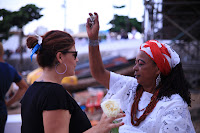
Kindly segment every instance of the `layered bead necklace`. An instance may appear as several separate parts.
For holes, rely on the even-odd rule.
[[[136,91],[136,95],[134,99],[134,103],[132,104],[131,115],[131,121],[132,125],[137,126],[146,118],[148,114],[152,112],[158,101],[157,97],[159,92],[159,89],[157,89],[151,98],[151,100],[149,104],[148,103],[147,107],[141,110],[138,109],[138,104],[142,95],[144,90],[142,86]],[[137,118],[136,116],[137,112],[138,111],[136,110],[141,111],[145,110],[143,114],[139,117],[141,118]]]

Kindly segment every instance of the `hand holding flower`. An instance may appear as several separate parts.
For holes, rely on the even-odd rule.
[[[107,116],[108,117],[116,117],[120,112],[120,100],[118,99],[109,99],[105,101],[102,103],[101,102],[101,107],[103,111]]]
[[[107,100],[102,103],[101,102],[101,107],[103,111],[107,117],[112,117],[116,118],[121,111],[122,114],[122,110],[120,108],[120,100],[118,99],[109,99]],[[111,131],[113,133],[118,133],[118,127],[116,128],[112,128]],[[121,122],[119,122],[119,121],[115,119],[115,120],[112,122],[116,124]]]

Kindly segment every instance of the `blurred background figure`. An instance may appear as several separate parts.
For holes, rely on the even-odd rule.
[[[7,110],[6,106],[9,106],[20,99],[24,94],[28,87],[28,86],[26,83],[18,73],[14,67],[13,67],[9,64],[4,61],[3,57],[4,53],[3,46],[0,42],[0,133],[4,133],[5,124],[7,119]],[[16,84],[19,88],[15,94],[7,101],[5,101],[5,96],[8,91],[10,87],[13,82],[17,83]]]
[[[131,32],[132,35],[132,39],[135,39],[135,35],[137,32],[136,28],[133,26]]]
[[[29,85],[33,84],[33,82],[37,80],[42,74],[43,70],[41,67],[38,67],[38,68],[34,70],[27,75],[27,82]],[[73,76],[65,77],[62,79],[61,84],[76,85],[77,85],[78,81],[77,75],[76,77],[75,75]]]
[[[121,39],[128,39],[128,35],[126,31],[123,29],[120,30],[121,34]]]

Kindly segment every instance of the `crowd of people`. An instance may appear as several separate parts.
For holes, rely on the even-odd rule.
[[[87,116],[74,99],[61,84],[62,79],[67,76],[71,76],[75,75],[75,68],[79,60],[77,56],[78,51],[76,51],[75,42],[72,36],[68,33],[63,31],[55,30],[50,31],[41,37],[39,36],[29,36],[27,39],[27,47],[32,49],[31,58],[33,54],[37,54],[37,61],[41,69],[43,69],[42,74],[27,90],[27,85],[14,68],[3,61],[2,57],[3,53],[0,53],[1,80],[0,102],[0,129],[2,133],[5,125],[7,115],[6,110],[6,105],[10,105],[15,101],[22,97],[21,101],[21,114],[22,120],[21,133],[53,133],[57,132],[76,133],[108,133],[114,128],[119,127],[119,133],[138,133],[142,132],[151,133],[167,133],[178,132],[195,133],[188,106],[192,104],[189,90],[190,86],[185,78],[179,56],[169,45],[161,43],[155,40],[149,40],[141,45],[133,65],[134,77],[130,77],[114,73],[105,69],[103,64],[99,47],[99,17],[97,13],[90,13],[86,25],[89,42],[89,60],[91,73],[94,78],[108,90],[104,100],[109,99],[120,99],[121,107],[121,112],[115,117],[108,117],[103,113],[101,118],[96,126],[92,126]],[[16,82],[20,89],[18,91],[10,101],[4,101],[4,97],[12,82]],[[120,118],[122,121],[118,123],[113,123],[113,121]],[[94,21],[90,17],[95,18]]]

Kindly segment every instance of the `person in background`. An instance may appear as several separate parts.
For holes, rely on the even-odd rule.
[[[32,83],[37,80],[42,74],[43,69],[40,67],[38,67],[38,68],[34,70],[27,75],[27,81],[28,85],[34,84]],[[77,85],[78,83],[78,78],[74,75],[75,76],[65,77],[63,78],[61,82],[61,84],[73,85]]]
[[[190,87],[184,76],[182,67],[179,56],[169,45],[161,43],[155,40],[150,40],[140,45],[140,49],[136,57],[135,64],[133,68],[135,77],[131,77],[125,76],[111,72],[105,69],[102,60],[99,48],[98,34],[99,32],[99,25],[98,14],[94,13],[96,17],[93,25],[91,25],[91,21],[88,17],[86,27],[89,39],[89,58],[91,73],[94,78],[108,89],[108,91],[104,99],[120,99],[121,105],[121,109],[125,112],[126,116],[121,119],[125,124],[119,127],[119,132],[122,133],[141,132],[152,133],[195,133],[190,114],[188,108],[191,104],[191,99],[189,89]],[[91,12],[89,15],[92,16]]]
[[[6,106],[10,106],[11,105],[20,99],[24,94],[28,87],[28,86],[26,83],[18,73],[14,67],[4,61],[3,57],[4,53],[4,51],[2,43],[0,43],[0,133],[4,133],[4,130],[7,118],[7,110]],[[5,96],[8,91],[10,88],[10,87],[13,82],[17,83],[16,84],[19,88],[15,94],[7,101],[5,101]]]
[[[131,31],[132,37],[132,39],[135,39],[135,36],[137,32],[136,28],[133,26]]]
[[[113,128],[123,125],[123,123],[119,123],[115,124],[111,122],[117,118],[125,117],[125,114],[121,112],[116,118],[108,118],[103,114],[100,121],[96,126],[92,127],[90,122],[86,115],[77,103],[65,89],[61,84],[62,79],[67,76],[71,76],[75,75],[75,68],[78,62],[77,53],[75,46],[75,42],[71,35],[66,32],[57,30],[53,30],[46,33],[43,37],[29,36],[27,39],[27,47],[33,50],[31,56],[35,53],[37,54],[37,61],[40,67],[43,69],[42,74],[28,89],[21,101],[22,106],[21,107],[22,124],[21,131],[23,133],[84,133],[107,133]]]

